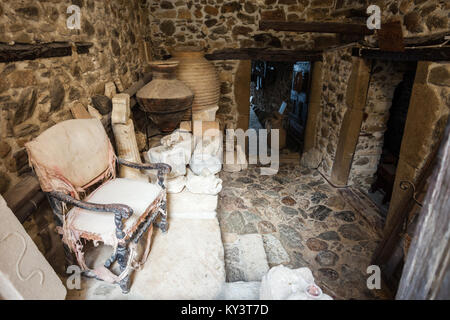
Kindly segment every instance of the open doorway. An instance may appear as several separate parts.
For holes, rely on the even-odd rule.
[[[256,129],[280,129],[280,149],[288,149],[291,151],[297,152],[302,149],[307,116],[310,78],[310,62],[284,62],[252,61],[250,95],[250,113],[249,128]]]
[[[410,100],[415,77],[416,69],[416,63],[410,63],[404,72],[402,80],[395,89],[392,101],[392,105],[389,110],[389,118],[387,124],[387,128],[384,134],[384,139],[382,152],[375,177],[375,180],[371,187],[369,194],[374,201],[382,208],[384,212],[387,212],[392,195],[397,167],[400,154],[400,150],[405,128]]]

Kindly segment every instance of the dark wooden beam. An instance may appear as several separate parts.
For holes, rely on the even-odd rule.
[[[264,30],[287,31],[296,32],[306,32],[329,33],[349,34],[370,35],[374,33],[374,31],[367,28],[365,24],[348,23],[334,22],[308,22],[302,21],[292,22],[264,20],[259,23],[259,30]]]
[[[367,17],[368,15],[366,12],[367,8],[365,7],[351,7],[349,8],[343,8],[332,11],[331,14],[332,17],[344,17],[351,18],[356,17],[360,18],[363,17]]]
[[[380,49],[366,48],[353,48],[352,55],[368,59],[390,60],[393,61],[450,61],[450,46],[444,46],[442,47],[416,48],[405,48],[405,52],[399,52],[381,51]]]
[[[72,56],[72,44],[65,42],[52,42],[54,43],[30,44],[17,44],[11,45],[0,43],[0,62],[8,62],[28,60],[33,60],[41,58],[45,58],[69,56]],[[89,52],[89,48],[94,44],[85,42],[76,42],[74,46],[78,54],[85,54]]]
[[[215,51],[212,53],[204,55],[209,60],[252,60],[275,61],[284,61],[288,62],[303,61],[322,61],[322,51],[318,50],[291,50],[275,49],[253,48],[240,48],[238,49],[224,49]]]

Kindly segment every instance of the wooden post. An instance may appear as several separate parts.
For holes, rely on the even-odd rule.
[[[320,113],[321,102],[322,80],[322,67],[323,63],[321,61],[313,62],[312,81],[311,86],[309,103],[307,121],[305,130],[304,147],[303,153],[313,149],[316,145],[316,140],[318,121],[318,117]]]
[[[347,89],[346,98],[347,109],[341,126],[338,145],[331,173],[331,182],[338,186],[345,186],[347,183],[360,131],[363,118],[363,112],[366,102],[367,95],[370,77],[370,71],[371,65],[370,61],[359,58],[355,58],[353,61],[352,71]]]
[[[445,136],[441,145],[437,163],[430,181],[430,186],[425,199],[425,203],[420,215],[417,228],[409,250],[396,298],[401,300],[444,299],[450,299],[450,217],[449,213],[450,203],[450,165],[450,124],[450,120],[447,124]]]
[[[238,117],[237,128],[241,128],[245,131],[249,128],[250,108],[250,93],[251,71],[251,60],[243,60],[239,62],[236,74],[234,86],[235,100],[237,104]]]

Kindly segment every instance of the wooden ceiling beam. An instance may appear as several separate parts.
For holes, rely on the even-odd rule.
[[[251,60],[295,62],[298,61],[322,61],[322,51],[316,50],[291,50],[275,49],[253,48],[238,48],[236,49],[227,49],[217,50],[204,56],[209,60]]]
[[[443,47],[411,48],[405,48],[405,52],[399,52],[383,51],[379,49],[367,48],[352,48],[352,55],[368,59],[390,60],[393,61],[450,61],[450,46],[441,46]]]
[[[262,20],[259,25],[259,29],[262,30],[288,31],[293,32],[306,32],[329,33],[350,34],[369,35],[374,34],[374,31],[367,28],[365,24],[350,23],[332,22],[310,22],[302,21],[290,22],[280,21]]]
[[[53,43],[30,44],[19,44],[9,45],[0,43],[0,63],[27,60],[34,60],[40,58],[45,58],[69,56],[72,56],[72,44],[68,42],[51,42]],[[78,54],[84,54],[89,52],[89,48],[93,46],[93,44],[89,42],[76,42],[74,46]]]

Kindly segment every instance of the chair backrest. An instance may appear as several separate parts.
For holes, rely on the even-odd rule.
[[[75,119],[61,122],[47,129],[36,138],[25,145],[28,153],[30,163],[39,179],[43,192],[60,191],[73,194],[78,198],[78,192],[83,191],[83,188],[102,177],[115,174],[115,155],[108,137],[100,120],[96,119]]]

